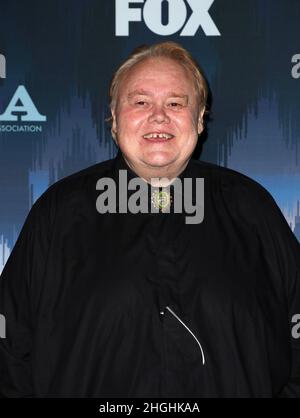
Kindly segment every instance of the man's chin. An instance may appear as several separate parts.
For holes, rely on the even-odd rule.
[[[175,160],[174,156],[166,155],[167,154],[158,153],[157,155],[153,155],[147,156],[144,160],[144,161],[149,167],[158,168],[162,167],[160,168],[166,167],[170,165],[175,162]]]
[[[169,159],[168,161],[167,159],[161,160],[153,159],[155,160],[150,159],[147,161],[145,161],[149,168],[158,169],[162,169],[169,166],[173,163],[173,160]]]

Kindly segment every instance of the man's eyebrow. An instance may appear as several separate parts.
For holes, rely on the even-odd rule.
[[[151,92],[141,89],[137,90],[135,90],[129,93],[128,96],[129,99],[135,96],[140,95],[151,96],[152,94]],[[167,97],[176,98],[180,98],[184,99],[188,101],[188,95],[186,94],[182,94],[170,91],[167,95]]]
[[[168,95],[168,97],[175,98],[180,98],[184,99],[188,101],[188,95],[186,94],[181,94],[174,92],[170,92]]]
[[[150,96],[151,94],[151,92],[145,90],[139,89],[140,90],[135,90],[131,92],[128,94],[128,98],[129,98],[139,95],[143,95]]]

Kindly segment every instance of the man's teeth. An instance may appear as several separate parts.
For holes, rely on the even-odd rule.
[[[152,139],[159,138],[164,139],[162,138],[166,139],[170,139],[173,138],[173,135],[165,133],[150,133],[143,136],[146,139]]]

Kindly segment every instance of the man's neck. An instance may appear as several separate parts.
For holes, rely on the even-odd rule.
[[[124,159],[129,167],[140,177],[145,181],[155,187],[166,187],[173,182],[175,178],[179,176],[185,169],[188,163],[188,161],[181,166],[180,167],[176,166],[153,167],[149,166],[144,167],[139,165],[139,166],[131,164],[124,156]]]

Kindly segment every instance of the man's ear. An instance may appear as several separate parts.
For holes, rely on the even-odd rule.
[[[202,132],[204,128],[203,115],[204,117],[205,108],[205,106],[201,111],[199,115],[198,122],[198,127],[197,125],[198,130],[198,134],[199,136]]]
[[[115,110],[113,108],[111,111],[111,131],[113,138],[117,144],[117,126]]]
[[[116,119],[115,111],[113,108],[111,111],[112,126],[112,130],[115,134],[117,132],[117,128]]]

